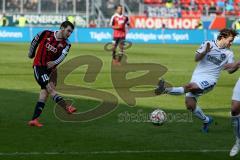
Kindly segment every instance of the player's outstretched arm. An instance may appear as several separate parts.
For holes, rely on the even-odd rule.
[[[234,63],[229,63],[224,65],[224,70],[227,70],[229,74],[231,74],[235,72],[239,69],[240,65],[240,61],[238,61]]]
[[[197,53],[195,57],[195,61],[197,62],[203,59],[205,55],[209,52],[210,52],[210,51],[212,48],[209,42],[208,44],[207,42],[205,50],[201,52],[197,52]]]

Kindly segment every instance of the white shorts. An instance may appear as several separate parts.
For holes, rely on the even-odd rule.
[[[233,90],[232,100],[240,101],[240,80],[238,80],[235,85],[234,89]]]
[[[190,92],[186,93],[186,97],[193,97],[197,100],[198,97],[212,90],[216,84],[216,82],[209,80],[191,80],[191,82],[196,83],[200,89],[198,92],[194,93]]]

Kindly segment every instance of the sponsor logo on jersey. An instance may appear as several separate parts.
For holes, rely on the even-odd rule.
[[[211,55],[207,55],[207,60],[211,62],[216,65],[220,66],[223,60],[221,60],[216,57]],[[226,57],[225,56],[225,58],[226,58]]]
[[[49,52],[50,51],[54,53],[57,53],[57,48],[56,48],[50,44],[49,43],[45,43],[47,44],[45,45]]]

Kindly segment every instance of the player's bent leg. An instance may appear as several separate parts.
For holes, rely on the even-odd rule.
[[[239,100],[232,100],[231,117],[234,130],[234,133],[236,137],[236,139],[235,143],[232,148],[229,155],[232,157],[237,155],[238,154],[240,150],[240,99],[236,97],[235,97],[233,93],[233,99],[239,99]]]
[[[155,94],[157,95],[164,94],[177,95],[181,95],[185,93],[185,88],[183,87],[172,87],[166,88],[165,86],[165,82],[162,78],[161,81],[160,79],[157,87],[155,90]]]
[[[202,110],[200,106],[197,105],[197,96],[196,96],[191,93],[187,93],[185,100],[185,102],[187,109],[191,111],[193,114],[195,116],[203,122],[202,131],[202,132],[206,133],[209,132],[209,125],[213,122],[213,118],[209,116],[206,116]]]
[[[54,88],[55,87],[52,83],[48,83],[50,84],[47,84],[46,89],[47,87],[47,90],[52,97],[54,102],[56,103],[63,108],[70,114],[71,114],[77,111],[77,109],[71,105],[68,105],[65,100],[64,100],[62,96],[58,95]]]

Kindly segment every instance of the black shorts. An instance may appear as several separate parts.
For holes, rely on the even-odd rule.
[[[36,80],[41,87],[41,89],[46,89],[46,86],[49,82],[50,78],[51,70],[47,69],[47,67],[45,66],[33,66],[34,72],[34,76]]]
[[[114,37],[113,40],[113,41],[116,46],[120,43],[118,42],[125,40],[125,37]]]

